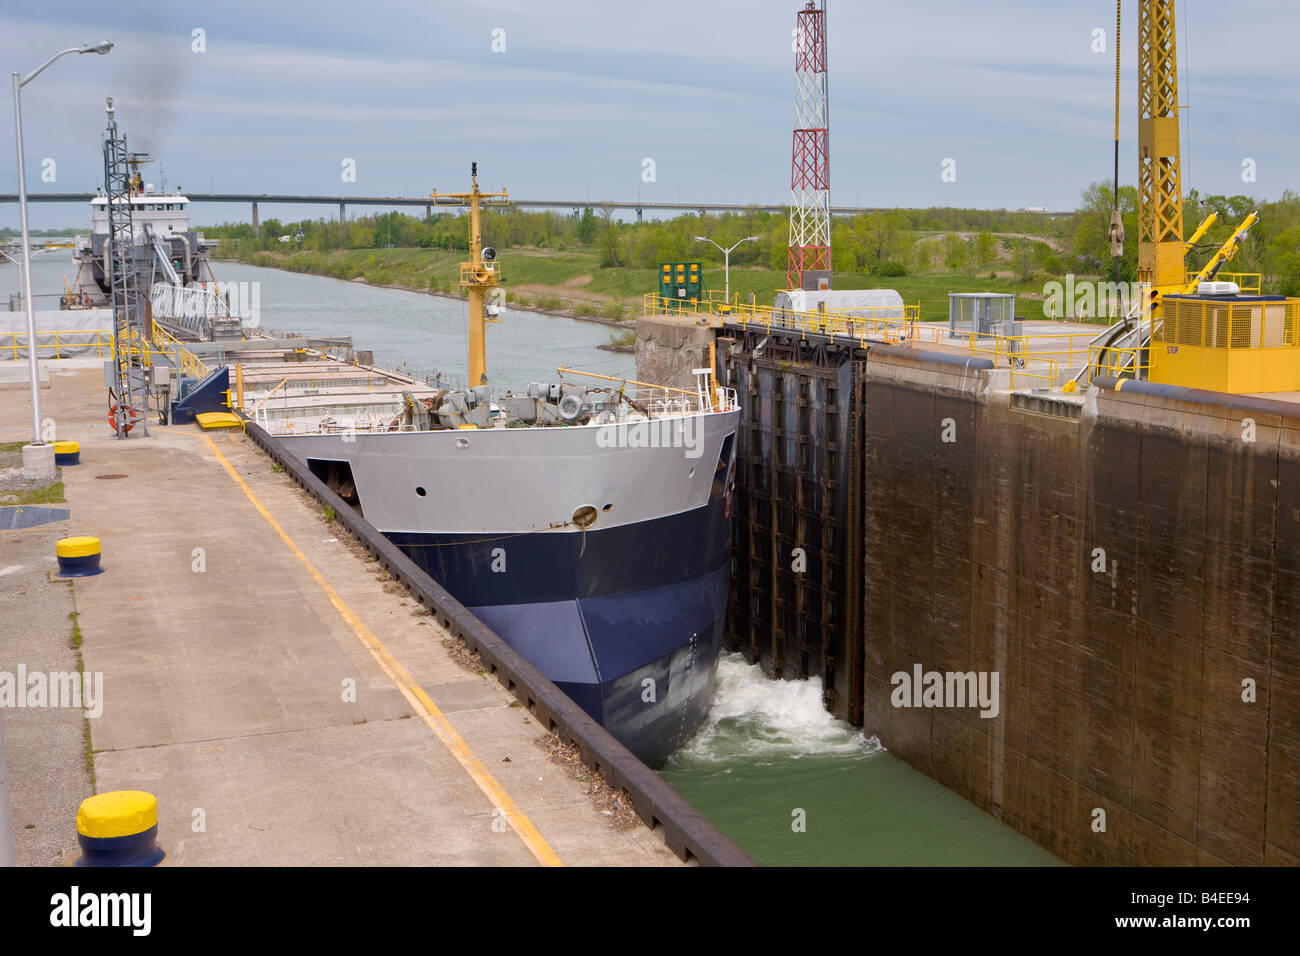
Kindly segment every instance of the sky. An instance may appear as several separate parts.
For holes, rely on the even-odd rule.
[[[146,177],[194,191],[418,196],[467,187],[470,161],[478,161],[481,184],[531,199],[775,203],[788,201],[794,92],[792,33],[800,4],[791,0],[605,0],[401,0],[171,4],[67,0],[41,5],[0,2],[0,68],[25,74],[62,48],[109,38],[116,46],[107,56],[65,56],[22,91],[29,192],[93,191],[101,182],[105,95],[113,97],[130,148],[155,157]],[[1115,2],[1092,0],[828,0],[832,203],[881,207],[1075,208],[1086,184],[1111,177],[1113,148]],[[1177,0],[1185,188],[1271,199],[1300,186],[1296,93],[1300,60],[1292,55],[1300,8],[1293,0]],[[1136,182],[1137,2],[1124,3],[1121,180]],[[0,193],[17,191],[11,98],[5,95],[0,131]],[[32,228],[85,228],[86,211],[77,205],[32,205]],[[196,208],[196,224],[249,220],[250,209],[234,205]],[[337,216],[332,206],[262,207],[262,219]],[[0,226],[17,226],[16,205],[0,205]],[[955,160],[956,182],[943,182],[944,161]],[[341,181],[346,159],[355,162],[356,182]],[[1253,160],[1255,182],[1242,182],[1245,161]],[[643,181],[646,159],[653,160],[654,181]]]

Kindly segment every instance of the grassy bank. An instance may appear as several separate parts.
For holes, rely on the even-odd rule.
[[[614,322],[640,315],[642,294],[656,290],[656,270],[624,267],[600,267],[598,251],[518,248],[503,253],[501,260],[508,303],[522,307]],[[458,294],[459,267],[464,252],[411,248],[320,251],[240,251],[234,258],[247,264],[349,280],[361,278],[371,284],[446,294]],[[897,290],[907,304],[920,304],[923,320],[943,320],[948,316],[948,293],[956,290],[1042,294],[1043,279],[1022,280],[1000,272],[994,277],[987,271],[981,276],[957,273],[880,277],[865,273],[836,273],[836,289],[889,288]],[[759,304],[771,304],[775,293],[785,286],[785,274],[764,267],[732,268],[731,291],[745,298],[752,293]],[[705,278],[709,289],[724,289],[723,269],[706,267]],[[1034,314],[1035,307],[1027,303],[1019,310],[1026,315]]]

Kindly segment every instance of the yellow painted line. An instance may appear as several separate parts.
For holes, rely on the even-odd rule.
[[[550,866],[563,866],[562,861],[529,819],[483,765],[451,723],[413,678],[342,599],[257,498],[244,480],[217,448],[210,436],[204,435],[204,439],[233,480],[240,486],[250,501],[309,572],[384,672],[424,721],[430,727],[493,805],[503,812],[509,824],[540,863]]]

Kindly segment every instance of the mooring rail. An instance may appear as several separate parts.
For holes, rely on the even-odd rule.
[[[525,706],[543,727],[577,749],[587,767],[602,772],[609,787],[626,794],[639,818],[654,831],[660,832],[666,846],[682,860],[712,866],[753,866],[755,862],[652,770],[645,765],[522,656],[469,611],[288,452],[268,432],[253,422],[246,422],[246,433],[300,486],[333,510],[338,521],[451,633],[477,652],[496,679]]]

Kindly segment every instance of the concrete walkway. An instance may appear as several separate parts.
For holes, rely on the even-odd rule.
[[[102,371],[62,371],[55,367],[41,401],[64,437],[82,442],[82,465],[63,470],[71,516],[56,533],[100,537],[106,574],[78,580],[72,588],[82,633],[85,671],[104,673],[104,714],[90,721],[97,790],[148,789],[160,800],[160,838],[171,865],[525,865],[536,863],[674,865],[678,860],[643,826],[618,832],[592,805],[584,783],[571,778],[535,745],[543,731],[493,679],[465,670],[442,646],[448,634],[373,563],[355,554],[311,502],[238,432],[204,436],[193,426],[151,429],[152,437],[117,441],[103,422]],[[12,748],[8,767],[15,782],[42,776],[84,756],[54,748],[44,754]],[[30,413],[25,398],[7,391],[0,415],[0,441],[18,440]],[[8,662],[22,623],[0,622],[0,649]],[[64,819],[40,821],[74,836],[74,805]],[[63,583],[40,586],[66,595]]]

